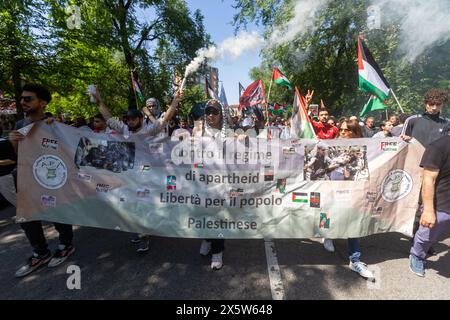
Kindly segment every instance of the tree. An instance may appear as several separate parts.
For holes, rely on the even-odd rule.
[[[252,70],[251,75],[267,79],[273,65],[280,66],[288,78],[303,91],[310,88],[315,90],[314,103],[323,99],[332,113],[339,116],[357,114],[369,97],[357,89],[357,32],[362,32],[371,51],[391,86],[395,91],[405,111],[418,112],[423,110],[421,98],[426,89],[436,86],[450,88],[449,74],[450,68],[448,52],[449,42],[422,55],[412,64],[404,61],[398,50],[400,30],[396,21],[387,21],[380,30],[366,30],[367,7],[371,4],[366,0],[345,0],[341,1],[330,1],[318,11],[314,21],[313,31],[297,37],[293,41],[263,50],[263,62],[259,68]],[[269,38],[273,29],[292,17],[293,7],[297,1],[291,0],[266,0],[263,5],[257,0],[235,0],[235,7],[240,10],[234,20],[237,29],[251,21],[263,24],[265,28],[265,39]],[[389,110],[398,110],[395,101],[391,98],[387,100]]]
[[[39,82],[49,87],[54,94],[54,98],[47,109],[53,112],[63,112],[78,116],[92,116],[96,111],[96,106],[88,102],[87,85],[96,83],[114,113],[118,113],[126,109],[136,107],[136,100],[132,91],[130,71],[135,69],[146,95],[156,97],[161,101],[172,95],[175,70],[184,71],[184,67],[193,59],[197,50],[209,43],[209,38],[204,29],[202,16],[199,11],[191,14],[187,8],[184,0],[127,0],[88,0],[84,1],[74,0],[9,1],[1,2],[0,39],[0,63],[1,79],[0,88],[7,94],[14,92],[18,100],[23,82]],[[73,14],[68,8],[78,5],[81,22],[79,28],[67,23]],[[152,16],[150,19],[139,17],[139,13]]]
[[[50,59],[49,52],[45,44],[43,36],[33,28],[40,26],[45,26],[47,20],[44,14],[46,7],[42,1],[31,1],[5,0],[0,3],[0,89],[6,93],[12,93],[16,101],[16,105],[19,118],[23,118],[23,111],[20,104],[20,100],[23,79],[35,79],[41,71],[45,69],[47,63]],[[41,32],[45,33],[45,27],[43,27]]]

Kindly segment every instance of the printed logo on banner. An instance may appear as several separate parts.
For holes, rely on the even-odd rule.
[[[293,147],[283,147],[282,150],[283,154],[287,155],[294,154],[296,153],[296,149]]]
[[[58,149],[58,141],[53,139],[43,138],[42,141],[41,146],[44,148],[50,148],[56,150]]]
[[[272,166],[265,166],[264,179],[264,181],[273,181],[274,179],[274,167]]]
[[[240,188],[236,189],[231,189],[230,192],[229,196],[232,197],[239,197],[243,195],[244,193],[244,189]]]
[[[111,186],[107,184],[102,184],[100,183],[96,185],[96,191],[102,193],[107,193],[110,189],[111,191]]]
[[[77,179],[80,180],[90,182],[92,178],[92,176],[88,174],[82,173],[78,172],[80,173],[77,173]]]
[[[306,192],[292,192],[292,202],[297,203],[307,204],[309,202],[308,197],[308,193]]]
[[[379,216],[381,215],[383,211],[383,207],[373,207],[372,209],[371,216]]]
[[[321,207],[320,194],[321,193],[315,192],[311,192],[310,197],[310,207],[315,208],[319,208]]]
[[[394,202],[399,200],[403,198],[409,194],[412,188],[412,179],[410,175],[406,172],[400,169],[396,169],[388,173],[388,174],[383,180],[381,187],[381,193],[384,200],[388,202]]]
[[[47,195],[41,195],[41,205],[44,207],[56,207],[56,198],[55,196]]]
[[[287,179],[285,178],[283,179],[277,179],[276,191],[283,194],[286,193],[286,183]]]
[[[335,200],[338,202],[348,202],[352,200],[352,194],[351,190],[335,190]]]
[[[204,168],[204,164],[202,163],[194,163],[193,167],[199,169]]]
[[[367,192],[366,195],[366,200],[369,202],[375,202],[377,197],[377,193],[375,192]]]
[[[33,165],[33,174],[36,181],[43,187],[47,189],[59,189],[66,183],[67,179],[67,168],[63,160],[56,156],[52,155],[43,155],[36,159]]]
[[[169,190],[176,190],[176,176],[171,175],[166,177],[166,191]]]
[[[139,188],[141,189],[137,189],[136,194],[138,199],[141,200],[146,200],[150,198],[150,189],[146,188]]]
[[[150,146],[149,147],[150,153],[163,153],[163,144],[161,143],[152,143],[148,145]]]
[[[330,227],[330,220],[331,222],[330,214],[328,213],[320,213],[319,228],[322,229],[329,229]]]
[[[399,148],[398,143],[399,142],[381,142],[380,145],[380,149],[383,151],[398,151]]]

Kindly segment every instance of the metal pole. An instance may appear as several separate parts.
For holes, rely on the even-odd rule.
[[[404,111],[399,102],[393,90],[392,89],[391,87],[390,91],[391,91],[393,96],[399,107],[402,113],[404,113]]]

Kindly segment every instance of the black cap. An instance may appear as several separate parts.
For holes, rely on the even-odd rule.
[[[220,113],[221,109],[221,106],[219,101],[215,100],[211,100],[207,102],[205,109],[205,113],[206,111],[206,110],[211,109],[215,109],[219,111]]]
[[[143,118],[143,116],[142,112],[136,109],[129,109],[126,115],[128,117],[136,118],[139,117],[139,118]]]

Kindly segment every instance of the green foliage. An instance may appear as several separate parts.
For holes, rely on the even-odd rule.
[[[114,115],[136,106],[136,100],[132,91],[130,71],[134,69],[146,98],[155,97],[160,101],[171,100],[173,93],[175,73],[184,71],[185,66],[195,57],[195,51],[211,43],[203,25],[203,17],[198,11],[191,13],[183,0],[142,0],[138,1],[108,0],[59,0],[21,1],[7,0],[0,3],[0,89],[7,95],[20,96],[21,86],[26,82],[39,82],[49,86],[55,97],[48,107],[48,111],[69,113],[74,116],[91,116],[97,112],[96,106],[88,101],[87,87],[90,83],[98,85],[103,98]],[[81,10],[81,28],[70,28],[67,22],[70,15],[67,9],[70,5],[78,5]]]
[[[184,91],[184,95],[183,100],[180,107],[179,108],[179,113],[182,117],[187,118],[189,115],[193,106],[201,102],[205,101],[205,94],[203,86],[199,85],[193,87],[187,88]]]
[[[436,87],[450,88],[450,58],[448,54],[450,47],[450,41],[422,55],[412,64],[406,62],[398,53],[400,31],[396,22],[386,21],[381,30],[366,30],[366,10],[370,3],[366,0],[344,0],[340,1],[330,1],[317,13],[314,32],[304,34],[286,44],[266,48],[263,52],[263,63],[251,71],[251,77],[255,79],[260,78],[268,85],[273,65],[279,66],[288,79],[305,94],[307,89],[315,89],[313,103],[320,103],[321,98],[335,116],[358,114],[362,107],[368,100],[368,95],[358,90],[357,75],[357,39],[358,31],[362,33],[370,50],[396,94],[405,112],[415,113],[423,111],[422,96],[429,88]],[[237,29],[249,22],[262,23],[265,27],[265,39],[269,38],[274,27],[281,25],[292,16],[294,0],[267,0],[259,7],[256,0],[235,0],[236,7],[240,10],[234,21]],[[292,101],[292,95],[283,88],[273,85],[270,100],[281,103]],[[400,112],[394,98],[390,97],[387,102],[390,112]]]

